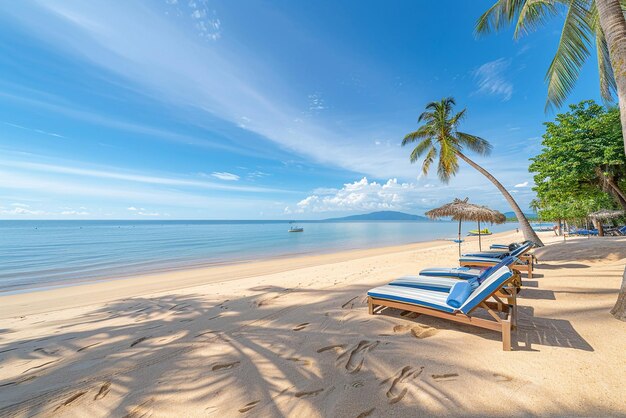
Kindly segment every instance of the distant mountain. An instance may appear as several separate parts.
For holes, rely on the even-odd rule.
[[[504,215],[508,218],[516,218],[516,216],[514,212],[510,211],[509,212],[505,212]],[[529,219],[536,219],[537,217],[537,215],[533,213],[524,213],[525,216]]]
[[[394,211],[379,211],[366,214],[347,216],[345,217],[324,219],[324,221],[330,222],[339,221],[428,221],[428,218],[421,216]]]

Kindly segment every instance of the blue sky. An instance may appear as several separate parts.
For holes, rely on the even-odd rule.
[[[490,140],[495,148],[491,157],[474,159],[497,176],[525,208],[532,198],[532,176],[527,172],[528,158],[539,153],[543,122],[555,116],[544,112],[546,89],[544,76],[559,39],[561,19],[516,42],[509,31],[478,39],[473,36],[474,21],[493,1],[382,2],[366,1],[292,1],[172,0],[120,2],[100,1],[46,1],[0,2],[0,218],[8,219],[313,219],[378,210],[400,210],[418,214],[459,196],[506,211],[506,202],[488,181],[463,163],[459,175],[446,185],[440,183],[434,172],[426,178],[407,160],[410,149],[399,147],[403,135],[417,128],[417,117],[427,102],[454,95],[460,108],[469,108],[462,129]],[[569,102],[599,97],[595,62],[589,61]]]

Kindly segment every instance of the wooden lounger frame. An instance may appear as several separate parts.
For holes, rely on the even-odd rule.
[[[530,254],[518,256],[517,259],[523,263],[517,262],[513,264],[512,269],[518,270],[522,270],[527,273],[528,280],[533,278],[533,273],[534,255]],[[471,261],[460,261],[460,267],[491,267],[498,263],[495,262]]]
[[[451,313],[407,303],[388,300],[368,296],[368,300],[369,314],[379,313],[386,308],[394,308],[445,319],[499,332],[502,334],[503,351],[511,351],[511,330],[516,328],[517,315],[516,292],[513,284],[519,277],[519,273],[514,273],[502,286],[490,294],[478,305],[467,314],[460,312]],[[478,308],[484,308],[493,320],[480,318],[470,315]],[[507,299],[506,303],[501,299]]]

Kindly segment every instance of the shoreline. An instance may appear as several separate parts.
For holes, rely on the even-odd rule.
[[[39,286],[12,292],[0,292],[0,320],[19,314],[23,315],[48,312],[71,307],[78,307],[96,303],[103,303],[124,297],[134,297],[149,293],[171,291],[202,285],[243,279],[261,275],[280,273],[298,269],[342,262],[357,259],[410,251],[452,247],[457,247],[457,243],[440,239],[398,245],[297,255],[288,255],[242,261],[228,262],[203,266],[162,269],[152,272],[125,276],[105,277],[93,280],[80,280],[48,286]],[[516,235],[515,230],[510,230],[488,235],[489,239],[512,235]],[[464,245],[475,244],[478,240],[478,236],[467,236]]]

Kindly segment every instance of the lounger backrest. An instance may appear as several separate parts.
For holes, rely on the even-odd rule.
[[[503,286],[504,284],[513,274],[509,268],[501,263],[499,263],[498,268],[493,270],[482,282],[477,289],[474,290],[469,297],[458,310],[466,314],[468,313],[486,299],[499,288]]]
[[[528,242],[510,252],[510,255],[513,256],[518,257],[529,250],[533,246],[532,243]]]
[[[509,267],[517,261],[517,258],[512,256],[507,256],[499,262],[493,266],[483,271],[477,278],[478,282],[481,283],[490,275],[497,270],[503,266]]]

